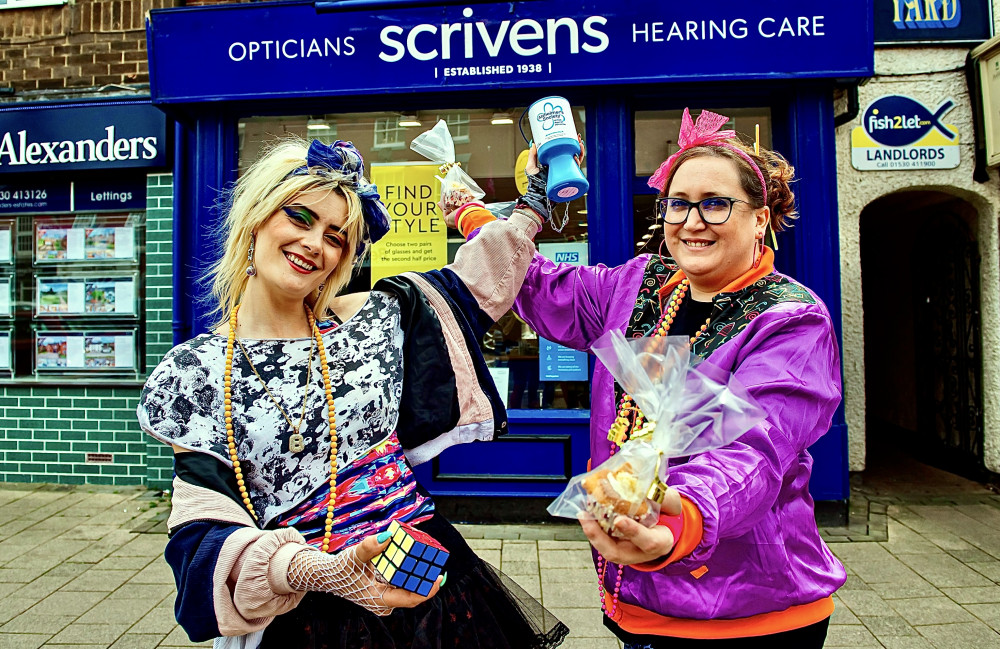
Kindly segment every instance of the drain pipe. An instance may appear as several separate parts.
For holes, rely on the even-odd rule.
[[[847,108],[846,112],[834,116],[835,127],[839,127],[852,121],[857,117],[860,111],[859,104],[859,93],[857,84],[853,84],[847,87]]]

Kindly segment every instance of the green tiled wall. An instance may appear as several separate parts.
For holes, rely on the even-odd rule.
[[[96,484],[168,486],[171,476],[170,448],[154,442],[139,430],[135,414],[140,389],[138,383],[133,387],[89,387],[85,381],[74,379],[59,383],[10,385],[0,386],[0,481],[17,482],[90,483]],[[155,174],[147,176],[146,249],[146,333],[145,366],[149,371],[172,346],[172,174]],[[114,458],[111,464],[86,464],[84,455],[89,452],[108,453]]]

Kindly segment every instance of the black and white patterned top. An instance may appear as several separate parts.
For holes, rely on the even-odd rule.
[[[314,349],[305,420],[300,429],[306,443],[302,453],[289,452],[290,426],[267,393],[236,344],[232,371],[233,423],[238,455],[252,502],[263,525],[290,509],[329,480],[329,435],[328,412],[318,352]],[[395,431],[403,385],[402,335],[399,300],[391,294],[374,291],[359,312],[339,326],[321,325],[335,403],[338,441],[338,467],[343,468],[360,457]],[[142,392],[138,411],[141,428],[159,440],[187,449],[207,453],[231,466],[226,440],[223,397],[226,337],[205,333],[172,349],[149,377]],[[270,391],[296,425],[302,412],[303,388],[306,380],[311,339],[242,340],[248,355]]]

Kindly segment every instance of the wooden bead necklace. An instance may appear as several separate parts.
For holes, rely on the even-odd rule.
[[[624,392],[618,406],[616,419],[609,430],[608,437],[610,444],[610,458],[629,438],[630,431],[641,428],[644,422],[644,416],[640,409],[634,405],[632,397]],[[681,304],[689,289],[690,283],[689,278],[684,278],[673,291],[652,334],[654,338],[666,336],[675,320]],[[597,569],[599,581],[598,587],[602,611],[612,618],[617,610],[622,578],[622,566],[618,566],[615,584],[612,595],[612,604],[610,610],[606,607],[605,598],[606,590],[604,584],[607,567],[609,563],[601,554],[597,552]],[[711,316],[688,341],[692,344],[707,330],[711,321]]]
[[[330,433],[330,477],[329,484],[330,492],[324,529],[325,531],[322,546],[323,552],[329,552],[332,535],[333,520],[336,501],[337,449],[336,413],[327,358],[324,343],[312,311],[306,304],[305,308],[312,337],[318,350],[328,410]],[[240,463],[237,456],[232,414],[232,368],[236,336],[237,316],[239,305],[235,305],[231,312],[229,320],[229,331],[227,341],[224,386],[225,425],[228,448],[241,498],[254,520],[259,520],[248,494]]]

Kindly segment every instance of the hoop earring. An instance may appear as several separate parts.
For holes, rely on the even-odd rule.
[[[256,275],[256,269],[254,265],[253,261],[255,246],[255,235],[251,234],[251,240],[248,252],[247,258],[248,262],[248,266],[245,271],[247,276],[251,277]]]
[[[753,269],[757,269],[760,266],[764,252],[763,236],[762,236],[755,239],[754,250],[754,262],[752,266]]]
[[[675,263],[668,263],[662,254],[662,250],[665,243],[665,239],[663,239],[660,244],[658,250],[658,256],[662,265],[668,270],[675,271],[679,269],[679,266]]]
[[[317,289],[320,294],[322,293],[325,287],[325,282],[319,285],[318,289]]]

